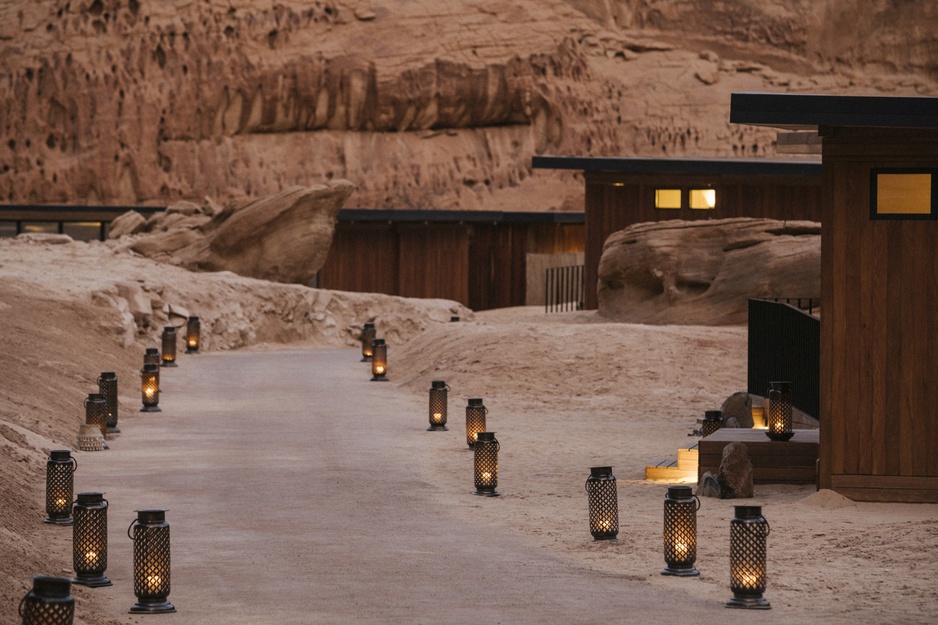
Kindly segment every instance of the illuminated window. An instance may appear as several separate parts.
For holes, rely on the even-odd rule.
[[[682,209],[682,189],[656,189],[655,194],[655,207],[658,209]]]
[[[85,221],[87,222],[63,222],[63,233],[69,235],[75,240],[87,241],[100,239],[101,229],[101,222]]]
[[[690,209],[705,210],[710,210],[714,209],[716,202],[716,193],[714,189],[690,189],[689,203]]]
[[[930,170],[896,169],[873,169],[871,177],[871,217],[875,219],[936,219],[937,193],[933,181],[934,172]]]

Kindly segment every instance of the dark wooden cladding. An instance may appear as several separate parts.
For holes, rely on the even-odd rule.
[[[899,501],[938,501],[938,278],[938,222],[927,220],[870,220],[870,169],[881,167],[938,167],[938,130],[922,130],[834,128],[828,132],[823,144],[824,180],[829,199],[823,218],[822,255],[821,440],[820,486],[835,489],[855,499]]]

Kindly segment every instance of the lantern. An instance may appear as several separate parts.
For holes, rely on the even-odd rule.
[[[448,431],[446,426],[447,420],[448,388],[445,381],[441,380],[432,380],[429,392],[429,424],[428,431]]]
[[[387,346],[384,339],[376,338],[372,344],[372,371],[373,375],[370,381],[387,381]]]
[[[51,450],[47,463],[46,490],[46,507],[47,517],[43,520],[46,524],[71,525],[73,521],[71,514],[71,508],[73,497],[74,472],[77,468],[77,461],[70,456],[70,450]]]
[[[19,612],[23,625],[72,625],[74,618],[74,599],[70,593],[71,579],[63,577],[41,576],[33,576],[33,588],[24,596],[19,605]]]
[[[138,600],[130,609],[130,613],[163,613],[176,612],[175,608],[167,599],[171,588],[170,533],[170,526],[165,520],[165,510],[137,510],[138,517],[128,528],[128,535],[134,542],[133,555],[134,592]]]
[[[177,343],[175,326],[164,326],[161,338],[161,343],[162,359],[161,366],[166,367],[177,367],[176,361],[176,351]]]
[[[478,434],[486,429],[486,419],[487,409],[483,404],[482,398],[469,398],[466,410],[466,435],[468,448],[472,450]]]
[[[735,517],[731,520],[730,555],[731,589],[734,596],[725,606],[734,608],[769,609],[771,605],[762,596],[766,586],[766,539],[770,531],[768,523],[761,513],[761,506],[735,506]]]
[[[360,339],[361,339],[362,361],[363,362],[372,360],[372,343],[376,336],[376,328],[374,324],[375,323],[367,322],[363,324]]]
[[[198,316],[189,316],[187,320],[186,335],[186,353],[191,354],[198,353],[200,345],[200,320]]]
[[[493,432],[479,432],[474,445],[474,480],[476,491],[472,494],[492,497],[500,495],[496,491],[498,472],[498,454],[500,446]]]
[[[585,488],[588,494],[589,528],[594,540],[616,540],[619,529],[616,479],[612,473],[612,468],[608,466],[602,467],[591,467],[589,476],[586,481]]]
[[[118,380],[115,372],[102,372],[98,378],[98,382],[99,392],[105,395],[107,406],[106,433],[119,433],[118,422]]]
[[[766,434],[772,441],[789,441],[793,436],[792,402],[791,383],[787,381],[770,382],[770,388],[768,392],[769,410],[765,418],[768,427]]]
[[[154,364],[145,364],[141,372],[141,380],[142,400],[143,406],[139,411],[150,412],[162,411],[158,406],[159,398],[159,366]]]
[[[75,583],[91,587],[111,586],[112,582],[104,574],[107,567],[107,550],[108,546],[107,517],[108,502],[104,499],[102,493],[91,492],[87,493],[78,493],[76,502],[73,508],[73,567],[76,573]]]
[[[154,347],[148,347],[146,349],[143,361],[143,364],[154,364],[159,365],[161,361],[160,353],[158,349]]]
[[[661,575],[686,576],[698,576],[699,572],[694,566],[696,559],[697,527],[696,514],[700,506],[700,500],[693,495],[691,486],[682,485],[668,487],[664,505],[664,520],[663,527],[665,569],[661,571]]]
[[[706,410],[704,419],[702,423],[702,437],[706,437],[721,428],[723,415],[721,410]]]
[[[85,423],[89,425],[95,425],[99,427],[102,435],[106,438],[107,424],[107,403],[105,394],[97,393],[90,393],[84,401],[85,411]]]

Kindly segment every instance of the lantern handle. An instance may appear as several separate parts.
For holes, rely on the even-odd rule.
[[[128,538],[130,538],[133,542],[135,539],[130,533],[131,528],[136,524],[137,520],[138,519],[134,519],[128,527],[127,532]]]
[[[694,499],[696,500],[696,511],[699,511],[701,506],[701,502],[698,496],[694,495]]]
[[[70,457],[70,458],[72,465],[72,473],[74,473],[77,469],[78,464],[77,461],[74,457]]]
[[[19,614],[21,618],[25,618],[25,616],[24,605],[29,593],[29,590],[26,595],[25,594],[19,603],[18,610],[18,614]]]
[[[765,522],[766,533],[765,531],[765,536],[768,536],[770,533],[771,529],[769,524],[767,520]]]

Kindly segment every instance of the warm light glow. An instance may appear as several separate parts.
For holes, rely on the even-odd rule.
[[[146,585],[152,590],[158,590],[160,586],[162,581],[160,575],[150,575],[145,578]]]
[[[375,364],[375,374],[380,375],[384,374],[385,372],[385,367],[379,364]]]
[[[877,173],[876,178],[876,213],[883,215],[929,215],[932,211],[931,201],[932,193],[932,173]]]
[[[85,558],[87,562],[93,562],[97,557],[97,552],[93,551],[89,551],[85,554]]]
[[[610,519],[606,517],[600,517],[597,521],[597,528],[602,531],[609,531],[612,527],[612,523]]]
[[[682,209],[682,189],[655,189],[655,208],[660,209]]]
[[[67,502],[67,500],[63,498],[60,498],[56,500],[56,505],[60,507],[65,506]]]
[[[145,395],[146,393],[147,398],[152,398],[154,397],[156,392],[154,388],[152,387],[148,386],[144,389]]]
[[[189,347],[195,347],[198,343],[197,339],[193,338],[190,338],[186,340]]]
[[[674,543],[674,549],[675,555],[682,559],[686,557],[688,553],[689,549],[688,545],[681,543]]]
[[[474,432],[472,435],[474,441],[477,441],[478,439],[478,432]]]
[[[492,476],[491,472],[483,472],[481,475],[483,480],[487,481],[491,481]]]
[[[714,208],[716,203],[716,193],[714,189],[693,189],[690,191],[689,204],[691,209],[709,210]]]
[[[442,419],[442,413],[438,412],[434,412],[436,413],[433,413],[433,419],[435,423],[439,423]]]

